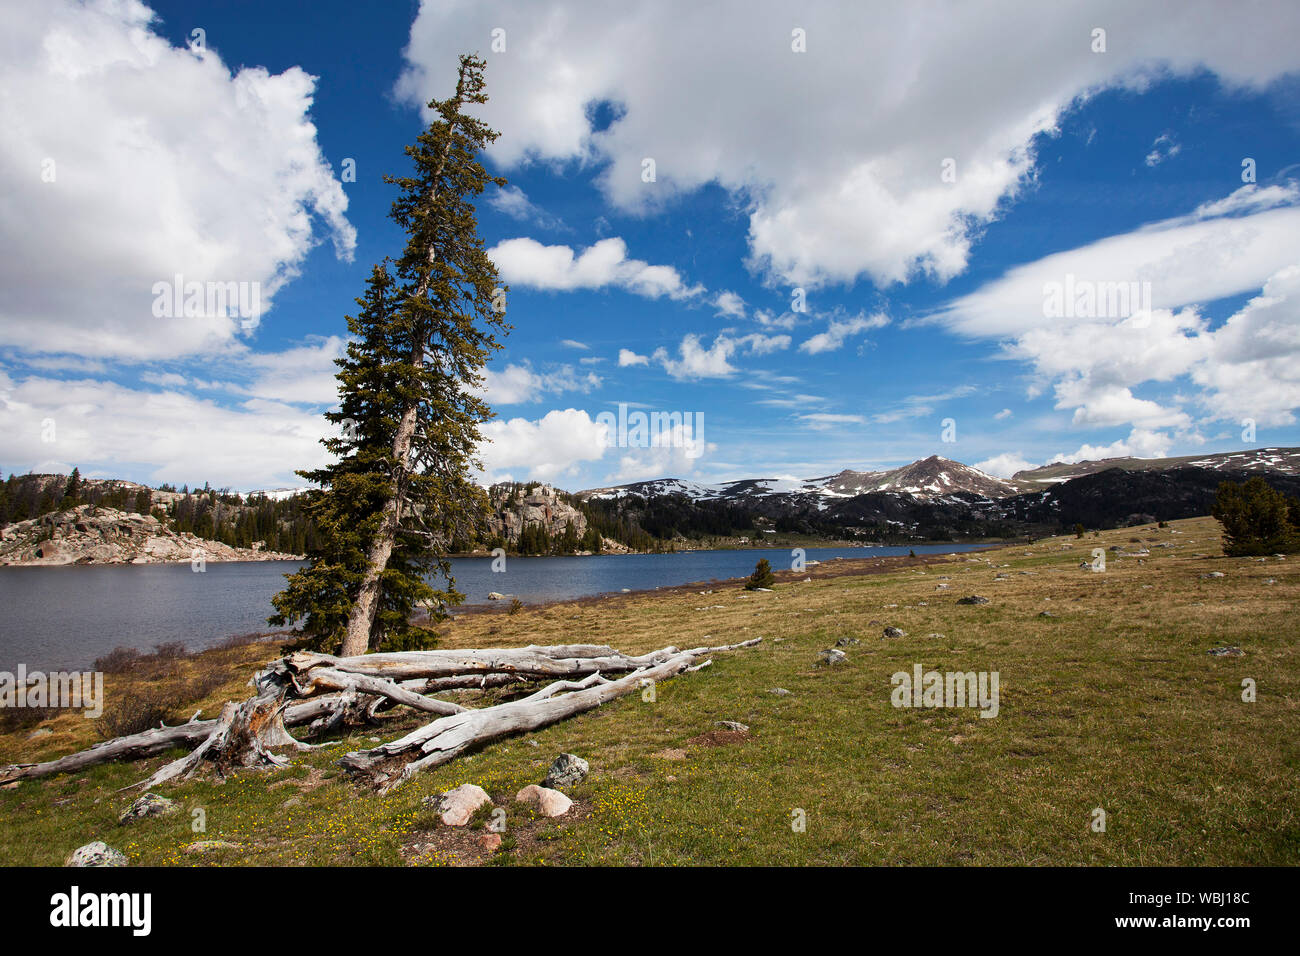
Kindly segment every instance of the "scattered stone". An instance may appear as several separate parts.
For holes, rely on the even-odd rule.
[[[502,841],[501,835],[494,832],[486,831],[479,834],[478,840],[483,849],[489,852],[494,852],[500,848]]]
[[[944,590],[949,589],[950,585],[946,583],[937,584],[935,590]]]
[[[856,645],[860,644],[860,640],[856,638],[846,636],[839,638],[836,642],[836,647],[842,647]]]
[[[818,654],[817,663],[820,665],[831,666],[841,664],[847,659],[847,655],[842,651],[832,648],[823,650]]]
[[[499,592],[492,591],[487,594],[487,599],[495,601],[496,600],[504,600],[505,596]]]
[[[540,747],[539,743],[535,740],[528,740],[527,743],[530,746],[534,748],[538,748]]]
[[[737,732],[748,732],[750,728],[746,725],[737,721],[725,720],[715,721],[715,725],[724,729]]]
[[[1224,572],[1215,571],[1200,575],[1201,579],[1213,579],[1226,577],[1225,576]]]
[[[791,692],[784,688],[776,687],[777,688],[772,688],[767,691],[770,694],[780,697],[788,696]]]
[[[531,806],[544,816],[551,817],[561,816],[571,808],[573,802],[568,796],[557,790],[545,788],[534,784],[527,786],[520,790],[516,796],[516,801],[523,802]]]
[[[66,860],[64,865],[68,867],[115,867],[128,865],[127,857],[119,851],[108,846],[101,841],[95,841],[74,850]]]
[[[1055,616],[1052,612],[1045,610],[1040,612],[1037,616],[1041,618],[1054,618]]]
[[[589,772],[589,766],[587,762],[574,754],[561,753],[553,762],[541,786],[552,789],[572,787],[582,782]]]
[[[129,824],[142,819],[166,815],[176,812],[179,808],[175,802],[156,794],[146,792],[133,803],[120,815],[118,820],[119,824]]]
[[[1276,584],[1276,579],[1272,578],[1268,578],[1263,580],[1262,584],[1269,585]]]
[[[772,589],[768,588],[756,587],[749,590],[756,592],[772,593]]]
[[[886,626],[883,631],[883,638],[900,638],[906,636],[906,632],[894,626]]]
[[[188,855],[201,854],[222,850],[233,849],[241,849],[243,845],[239,843],[235,843],[219,840],[210,840],[206,841],[201,841],[190,844],[184,848],[183,852]]]
[[[464,784],[459,787],[436,796],[426,797],[421,803],[435,806],[444,825],[456,827],[465,826],[481,806],[492,802],[490,797],[482,788],[472,784]]]
[[[1222,657],[1240,657],[1244,656],[1244,652],[1239,646],[1222,646],[1211,648],[1208,652],[1211,656]]]
[[[928,633],[927,638],[934,639],[945,639],[945,635],[937,632],[933,632],[929,634]]]
[[[983,605],[989,603],[989,599],[985,597],[977,595],[972,595],[958,599],[956,603],[960,605]]]

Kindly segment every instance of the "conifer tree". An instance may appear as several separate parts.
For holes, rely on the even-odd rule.
[[[352,341],[339,361],[340,410],[325,417],[344,428],[342,437],[323,440],[339,461],[325,468],[299,474],[321,486],[307,495],[303,506],[316,531],[307,566],[289,578],[288,587],[272,600],[277,611],[271,624],[303,620],[308,645],[356,656],[370,648],[409,649],[428,639],[409,623],[412,611],[423,605],[437,621],[446,607],[462,600],[436,547],[474,532],[488,509],[484,494],[470,479],[482,423],[493,415],[478,394],[484,363],[507,331],[497,273],[478,236],[473,201],[491,182],[503,187],[504,179],[489,176],[475,157],[498,135],[464,110],[485,100],[482,59],[462,55],[455,95],[428,104],[438,117],[406,152],[414,166],[410,176],[384,178],[401,190],[389,215],[409,236],[402,255],[374,267],[357,315],[347,318]],[[425,578],[436,569],[446,586],[436,590]]]

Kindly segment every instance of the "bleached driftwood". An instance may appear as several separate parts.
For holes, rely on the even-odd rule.
[[[410,779],[416,772],[448,762],[468,750],[512,734],[539,729],[633,692],[649,681],[661,681],[699,665],[699,659],[705,655],[756,645],[761,637],[736,644],[679,651],[672,647],[648,656],[657,660],[612,682],[595,672],[579,682],[558,681],[525,698],[438,719],[399,739],[368,750],[346,754],[339,762],[350,774],[366,778],[381,791],[390,789]]]
[[[738,644],[685,650],[669,647],[634,657],[604,645],[565,645],[454,651],[420,651],[347,657],[299,652],[277,661],[251,679],[256,695],[240,703],[227,703],[216,720],[191,720],[175,727],[162,727],[100,743],[82,752],[38,764],[16,765],[0,769],[0,784],[78,770],[111,761],[150,758],[177,747],[194,748],[191,753],[168,764],[136,786],[151,787],[191,775],[208,761],[224,772],[236,767],[282,767],[289,759],[273,751],[314,749],[293,737],[285,727],[309,724],[309,734],[317,734],[349,722],[373,721],[379,708],[401,706],[441,716],[436,720],[394,742],[345,756],[340,762],[350,773],[366,777],[383,789],[399,784],[420,770],[449,761],[465,751],[513,733],[540,728],[633,692],[646,681],[656,681],[708,665],[707,654],[756,645],[758,638]],[[527,697],[476,710],[428,696],[441,690],[522,685],[540,678],[557,678]],[[613,681],[606,674],[627,675]]]

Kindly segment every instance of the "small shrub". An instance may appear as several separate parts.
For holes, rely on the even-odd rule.
[[[1077,523],[1074,528],[1074,531],[1076,539],[1081,539],[1085,537],[1086,529],[1082,523]]]
[[[141,657],[140,653],[133,648],[117,647],[106,655],[98,658],[94,661],[93,670],[107,674],[111,673],[115,674],[126,673],[133,669],[139,664]]]
[[[512,616],[516,614],[524,608],[523,604],[518,598],[514,598],[511,603],[507,613]]]
[[[761,558],[757,563],[754,571],[745,585],[745,590],[755,590],[759,588],[771,588],[775,582],[769,561]]]

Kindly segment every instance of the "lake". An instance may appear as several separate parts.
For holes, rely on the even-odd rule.
[[[283,587],[283,576],[301,566],[295,562],[208,563],[201,574],[187,564],[0,568],[0,670],[13,672],[19,662],[31,669],[86,669],[100,656],[120,645],[148,651],[161,642],[183,642],[190,650],[211,647],[234,635],[266,631],[271,597]],[[767,558],[775,570],[790,569],[789,549],[696,551],[667,554],[606,555],[575,557],[509,557],[504,572],[492,572],[492,557],[454,559],[452,566],[457,585],[470,604],[487,603],[487,593],[496,591],[532,603],[748,576],[760,558]],[[805,549],[809,562],[906,554],[908,546],[894,547]],[[917,554],[967,552],[981,544],[914,545]]]

